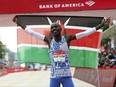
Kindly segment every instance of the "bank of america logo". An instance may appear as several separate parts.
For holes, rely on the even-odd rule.
[[[91,0],[87,1],[84,3],[87,4],[89,6],[91,6],[95,4],[95,2]]]

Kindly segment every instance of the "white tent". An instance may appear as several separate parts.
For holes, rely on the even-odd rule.
[[[106,30],[104,31],[102,35],[102,39],[108,39],[109,37],[109,39],[113,38],[116,39],[116,25],[115,24],[111,26]]]

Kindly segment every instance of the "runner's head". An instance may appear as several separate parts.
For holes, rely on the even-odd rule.
[[[55,22],[53,24],[52,22],[50,29],[51,27],[51,32],[53,35],[54,36],[60,35],[61,31],[61,25],[60,27],[59,23]]]

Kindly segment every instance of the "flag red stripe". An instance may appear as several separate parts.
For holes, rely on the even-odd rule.
[[[96,32],[88,36],[81,38],[77,40],[75,40],[71,42],[71,46],[81,46],[85,47],[98,48],[98,44],[100,36],[100,33],[98,32]],[[17,32],[18,38],[17,39],[17,43],[20,44],[34,44],[45,45],[46,43],[45,42],[38,39],[31,35],[27,33],[23,30],[22,29],[18,29]],[[46,28],[42,29],[44,28],[40,29],[35,29],[35,31],[36,31],[47,36],[49,36],[49,31],[50,33],[49,29]],[[74,29],[66,29],[66,33],[69,34],[75,34],[81,32],[85,31],[84,30]]]

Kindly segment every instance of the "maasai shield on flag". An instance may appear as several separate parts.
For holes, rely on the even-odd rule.
[[[54,22],[58,21],[62,27],[62,28],[66,30],[66,34],[74,34],[85,31],[86,30],[99,24],[105,18],[101,17],[92,17],[74,16],[59,16],[43,15],[45,16],[39,15],[17,15],[16,17],[20,19],[20,21],[29,26],[36,31],[42,34],[49,36],[50,32],[50,25],[53,21]],[[100,45],[101,37],[101,31],[98,31],[90,35],[84,37],[77,40],[72,41],[70,45],[70,66],[79,67],[97,68],[98,64],[98,54]],[[18,58],[20,63],[32,62],[37,63],[50,64],[49,53],[48,46],[44,41],[40,40],[33,36],[27,33],[27,32],[20,28],[18,28],[17,31],[18,39],[17,37],[18,49]]]

